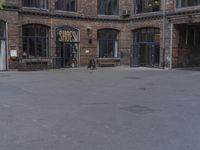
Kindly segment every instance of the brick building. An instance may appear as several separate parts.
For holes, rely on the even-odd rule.
[[[152,67],[193,67],[200,66],[200,53],[199,49],[200,31],[200,19],[199,15],[200,9],[200,0],[108,0],[31,0],[7,0],[4,9],[0,10],[0,70],[19,69],[25,69],[31,66],[43,67],[48,66],[56,68],[75,67],[88,64],[89,59],[96,58],[100,64],[103,63],[118,65],[129,65],[133,67],[141,66]]]

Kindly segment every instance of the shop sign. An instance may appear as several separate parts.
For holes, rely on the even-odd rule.
[[[58,33],[57,37],[58,35],[58,41],[61,42],[78,42],[78,32],[74,30],[68,30],[64,29],[66,30],[59,30]]]

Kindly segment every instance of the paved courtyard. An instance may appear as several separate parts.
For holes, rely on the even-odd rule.
[[[0,72],[0,150],[200,150],[200,71],[192,71],[174,70],[174,71],[142,69],[134,69],[123,67],[115,68],[102,68],[92,71],[85,68],[75,69],[55,70],[32,72]]]

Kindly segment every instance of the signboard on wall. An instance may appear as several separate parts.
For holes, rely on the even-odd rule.
[[[56,34],[57,41],[67,43],[75,42],[79,42],[79,34],[78,30],[68,27],[65,27],[57,29]]]

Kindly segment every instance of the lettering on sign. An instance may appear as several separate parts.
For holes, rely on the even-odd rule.
[[[78,42],[78,35],[76,31],[70,31],[63,30],[59,31],[58,35],[59,33],[59,41],[62,42]]]

